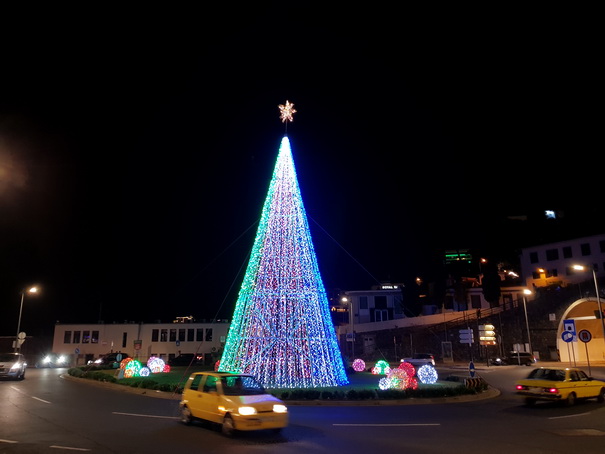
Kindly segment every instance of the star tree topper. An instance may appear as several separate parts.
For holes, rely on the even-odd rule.
[[[290,121],[291,123],[293,120],[293,114],[297,112],[293,107],[294,105],[295,104],[291,103],[287,100],[285,104],[286,105],[280,105],[278,106],[280,110],[280,118],[282,122]]]

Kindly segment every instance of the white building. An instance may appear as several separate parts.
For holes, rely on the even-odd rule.
[[[521,276],[530,290],[535,287],[540,287],[557,284],[565,285],[574,284],[591,279],[593,268],[597,277],[605,276],[605,234],[579,238],[558,242],[529,247],[522,249],[519,258],[521,270]],[[585,267],[585,271],[574,270],[572,265],[581,265]]]
[[[204,358],[206,364],[211,364],[213,360],[217,360],[227,337],[230,323],[134,323],[94,324],[55,324],[52,352],[69,355],[72,359],[71,365],[84,365],[90,360],[111,352],[123,352],[143,362],[151,356],[157,356],[166,362],[182,353],[193,353]]]

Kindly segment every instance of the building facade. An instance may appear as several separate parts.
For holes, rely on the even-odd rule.
[[[229,322],[213,323],[146,323],[82,324],[55,324],[52,349],[54,353],[69,355],[72,366],[83,365],[105,353],[122,352],[145,363],[149,357],[156,356],[167,362],[182,353],[193,353],[204,358],[205,364],[210,364],[219,359],[230,326]]]

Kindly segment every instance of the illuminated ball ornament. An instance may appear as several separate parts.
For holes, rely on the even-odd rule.
[[[165,372],[166,373],[171,371],[171,369],[170,365],[166,364],[164,364],[163,372]]]
[[[416,373],[416,369],[415,368],[411,363],[406,361],[402,361],[398,367],[398,369],[404,370],[407,374],[409,377],[413,377]]]
[[[214,366],[214,370],[217,371],[219,370],[220,364],[220,360],[216,361],[216,362]]]
[[[159,373],[164,372],[165,366],[165,362],[160,358],[153,356],[149,358],[147,362],[147,366],[151,372],[152,373]]]
[[[397,368],[391,369],[387,376],[390,381],[390,387],[393,389],[398,389],[403,390],[407,388],[410,380],[408,373],[404,369]]]
[[[139,376],[140,371],[142,367],[141,363],[139,361],[130,359],[130,361],[125,365],[124,370],[124,377],[134,377]]]
[[[119,369],[125,369],[126,365],[131,361],[133,361],[133,358],[127,357],[128,358],[124,358],[120,363]]]
[[[353,361],[352,366],[353,370],[357,371],[355,372],[360,372],[364,371],[366,366],[364,361],[363,360],[358,358]]]
[[[379,381],[378,385],[381,390],[386,390],[391,389],[394,387],[392,378],[384,377],[379,380]]]
[[[433,384],[437,382],[438,376],[436,369],[430,365],[423,365],[418,369],[417,374],[418,378],[422,384]]]
[[[145,366],[141,368],[139,372],[139,376],[144,377],[145,377],[149,376],[151,372],[149,368]]]
[[[383,375],[387,375],[390,371],[391,369],[389,363],[384,360],[379,360],[372,369],[372,373],[374,374]]]

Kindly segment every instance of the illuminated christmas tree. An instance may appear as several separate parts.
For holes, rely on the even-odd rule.
[[[288,136],[283,136],[277,160],[247,268],[236,304],[231,325],[218,370],[251,373],[267,388],[310,388],[346,385],[348,381],[331,319],[328,301],[320,274],[297,179]],[[282,121],[292,121],[293,105],[287,101],[285,106],[280,105]]]

